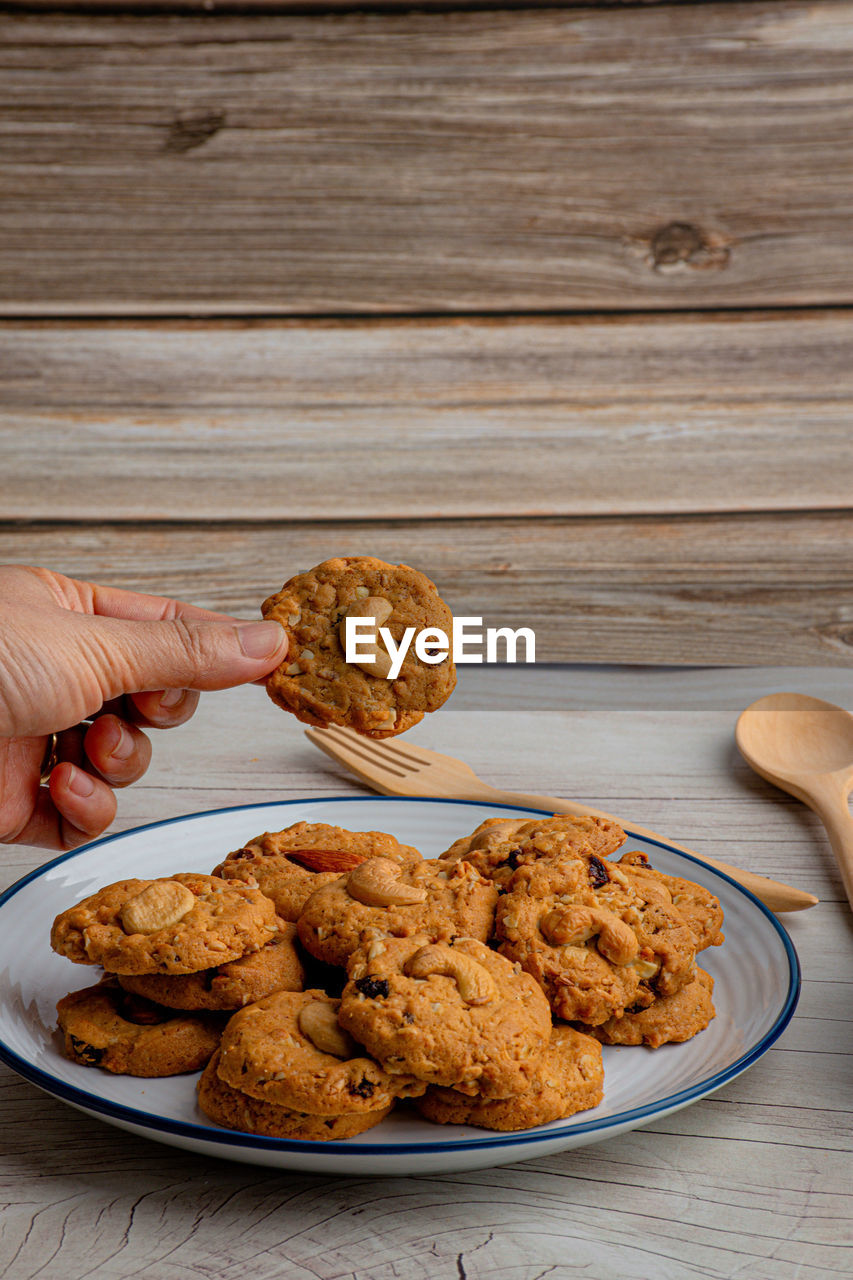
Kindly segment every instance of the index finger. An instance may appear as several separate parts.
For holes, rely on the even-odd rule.
[[[143,594],[95,584],[89,584],[92,593],[91,600],[93,614],[119,619],[143,621],[172,620],[179,617],[188,619],[236,621],[232,615],[208,610],[172,598]]]

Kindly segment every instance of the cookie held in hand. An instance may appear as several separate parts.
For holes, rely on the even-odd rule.
[[[456,685],[455,665],[449,655],[435,662],[425,662],[417,655],[411,634],[399,671],[393,673],[387,650],[378,636],[378,627],[387,628],[395,646],[400,646],[407,631],[439,630],[451,636],[453,617],[434,585],[425,575],[406,565],[392,565],[367,556],[331,559],[291,579],[262,605],[263,617],[279,622],[288,634],[288,658],[267,677],[266,689],[273,702],[312,726],[344,725],[368,737],[383,738],[402,733],[445,702]],[[375,662],[347,663],[344,631],[347,617],[371,618],[376,625]]]

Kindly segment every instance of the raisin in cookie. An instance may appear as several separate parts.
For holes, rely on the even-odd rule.
[[[549,1041],[552,1023],[548,1004],[534,979],[476,939],[459,937],[442,943],[423,936],[379,939],[353,956],[339,1011],[339,1024],[361,1043],[391,1073],[401,1072],[425,1081],[487,1098],[504,1097],[524,1092],[533,1080],[537,1062]]]
[[[99,984],[63,997],[57,1005],[58,1022],[65,1039],[65,1053],[71,1060],[87,1066],[97,1066],[112,1073],[152,1078],[193,1072],[204,1066],[218,1046],[222,1027],[221,1020],[205,1015],[181,1015],[123,991],[112,978]]]
[[[267,678],[267,691],[272,700],[304,722],[316,726],[345,725],[368,737],[382,738],[400,734],[445,702],[455,687],[455,668],[450,655],[434,665],[423,661],[416,653],[413,638],[396,679],[383,678],[388,669],[388,656],[377,635],[380,652],[377,662],[357,665],[346,662],[343,629],[347,616],[369,617],[390,631],[395,645],[399,645],[407,628],[422,630],[439,628],[450,638],[453,618],[433,583],[420,572],[405,565],[392,565],[367,556],[331,559],[306,572],[296,575],[262,604],[263,617],[280,622],[288,636],[288,658]]]
[[[232,1087],[263,1101],[313,1115],[337,1115],[371,1112],[390,1107],[395,1098],[423,1092],[423,1085],[412,1076],[388,1074],[337,1025],[338,1002],[320,990],[313,989],[302,993],[278,992],[233,1014],[223,1033],[218,1071],[220,1078]]]
[[[502,954],[520,963],[542,985],[557,1017],[597,1025],[622,1014],[626,1008],[650,1004],[657,995],[670,995],[691,979],[694,970],[695,942],[692,932],[671,902],[660,901],[659,889],[631,880],[628,871],[596,859],[597,866],[578,856],[552,862],[544,861],[520,866],[510,880],[508,890],[498,903],[495,926]]]
[[[316,889],[332,882],[370,857],[381,856],[401,862],[420,861],[421,855],[414,847],[402,845],[390,834],[375,831],[355,832],[327,824],[299,822],[281,831],[260,835],[226,857],[213,871],[213,875],[257,884],[265,895],[272,899],[280,916],[287,921],[297,921],[308,898]]]
[[[156,880],[125,879],[103,888],[55,918],[51,933],[52,949],[76,963],[99,964],[111,973],[130,974],[156,973],[184,974],[212,968],[262,947],[277,933],[274,904],[256,887],[197,873],[184,873]]]
[[[695,979],[672,995],[658,999],[649,1007],[625,1012],[620,1018],[613,1018],[598,1026],[583,1029],[606,1045],[646,1045],[655,1049],[666,1043],[686,1041],[704,1029],[715,1015],[712,999],[713,979],[703,970],[697,969]]]
[[[440,857],[439,861],[454,862],[463,858],[476,867],[484,877],[504,887],[518,866],[545,858],[562,857],[577,853],[596,859],[608,856],[625,842],[626,834],[615,821],[596,817],[567,815],[555,815],[548,818],[490,819],[480,824],[471,835],[458,840]]]
[[[478,1096],[467,1096],[454,1089],[432,1086],[414,1103],[420,1113],[431,1122],[442,1124],[465,1124],[494,1130],[511,1131],[541,1126],[597,1106],[603,1098],[604,1070],[600,1046],[594,1038],[561,1024],[553,1028],[549,1043],[537,1064],[528,1088],[522,1093],[506,1099],[484,1099]]]
[[[296,947],[296,925],[283,921],[278,921],[279,931],[267,945],[238,959],[213,968],[189,974],[155,974],[121,975],[119,981],[123,988],[171,1009],[223,1011],[236,1010],[278,990],[302,991],[305,984],[305,971]]]
[[[498,893],[496,886],[484,879],[465,861],[450,866],[434,860],[422,860],[402,865],[384,856],[364,862],[346,876],[315,891],[308,900],[298,921],[299,938],[306,950],[320,960],[343,967],[365,936],[407,936],[421,932],[437,938],[458,934],[486,941],[491,936]]]
[[[341,1115],[314,1115],[297,1111],[250,1096],[228,1085],[218,1074],[220,1055],[218,1049],[198,1081],[198,1100],[201,1110],[216,1123],[224,1127],[271,1137],[317,1141],[342,1140],[359,1134],[379,1123],[390,1112],[392,1103],[372,1111],[351,1112]]]

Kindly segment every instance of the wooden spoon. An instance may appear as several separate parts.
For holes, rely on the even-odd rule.
[[[802,801],[818,814],[826,829],[840,867],[846,894],[853,907],[853,822],[848,805],[848,797],[853,786],[853,716],[843,708],[810,696],[793,693],[777,693],[759,699],[742,712],[736,724],[736,744],[747,763],[764,778]]]

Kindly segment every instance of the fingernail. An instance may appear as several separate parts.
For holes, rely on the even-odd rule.
[[[110,749],[109,754],[111,759],[122,761],[127,760],[133,752],[134,748],[134,740],[132,736],[123,726],[118,725],[118,737],[115,743]]]
[[[236,631],[241,648],[245,656],[249,658],[259,660],[273,657],[281,647],[283,635],[283,629],[279,623],[268,621],[250,623],[237,627]]]
[[[186,691],[182,689],[177,689],[173,690],[165,690],[161,696],[159,704],[163,709],[172,709],[181,703],[185,697]]]
[[[88,798],[95,792],[95,784],[93,779],[84,771],[72,765],[66,788],[75,795],[81,798]]]

